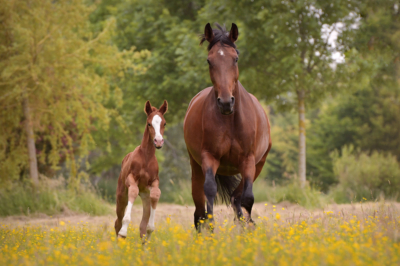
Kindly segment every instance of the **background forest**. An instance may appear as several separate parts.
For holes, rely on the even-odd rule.
[[[306,1],[250,0],[226,1],[184,0],[62,0],[56,1],[0,0],[0,202],[8,202],[0,207],[0,215],[39,211],[50,213],[70,209],[98,214],[105,211],[97,196],[114,204],[116,185],[122,159],[140,143],[145,126],[144,102],[149,99],[154,106],[160,106],[165,98],[169,104],[164,148],[155,152],[160,163],[161,201],[192,205],[190,186],[190,167],[183,136],[182,124],[185,112],[192,97],[211,84],[208,72],[206,46],[199,46],[199,37],[207,22],[225,24],[229,30],[232,22],[240,28],[238,41],[240,80],[246,89],[260,100],[269,115],[273,145],[263,171],[255,184],[255,200],[277,202],[285,200],[311,206],[333,201],[339,203],[363,200],[400,199],[400,1],[310,0]]]

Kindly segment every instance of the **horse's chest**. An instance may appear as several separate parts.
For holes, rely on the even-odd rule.
[[[149,185],[149,183],[156,179],[157,175],[157,171],[158,170],[145,167],[141,167],[140,169],[137,169],[136,175],[139,186],[140,187],[144,187]]]

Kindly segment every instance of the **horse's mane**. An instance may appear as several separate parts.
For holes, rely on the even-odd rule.
[[[229,37],[229,33],[226,29],[225,25],[221,26],[220,24],[216,23],[214,24],[219,28],[217,29],[213,29],[214,38],[209,44],[207,48],[208,50],[209,51],[216,43],[221,42],[222,45],[227,45],[232,47],[235,48],[236,51],[239,56],[239,52],[236,48],[236,45],[231,41]],[[201,34],[200,36],[201,42],[200,40],[200,44],[201,46],[205,40],[206,42],[205,35],[206,34]]]

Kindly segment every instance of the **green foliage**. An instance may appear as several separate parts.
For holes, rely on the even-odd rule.
[[[298,145],[298,135],[297,137],[298,129],[297,118],[295,114],[291,113],[282,114],[282,113],[275,114],[270,112],[269,116],[271,125],[271,138],[273,141],[273,147],[268,155],[265,165],[259,177],[261,179],[267,179],[275,182],[278,184],[284,183],[296,177]]]
[[[65,179],[55,179],[51,180],[42,178],[40,186],[34,188],[29,182],[16,182],[5,185],[0,189],[0,216],[17,215],[26,215],[38,213],[44,213],[49,215],[72,212],[85,213],[92,215],[103,215],[111,213],[111,206],[99,197],[93,190],[88,187],[77,192],[67,189],[65,183]]]
[[[338,186],[333,194],[336,202],[347,201],[360,201],[364,198],[370,200],[376,200],[381,197],[391,199],[398,199],[400,182],[400,166],[396,159],[393,155],[382,153],[375,151],[370,154],[356,150],[350,145],[342,148],[340,157],[338,150],[332,154],[335,175],[339,182]]]
[[[121,90],[115,86],[110,89],[110,84],[124,78],[124,71],[136,71],[135,60],[140,60],[140,54],[133,53],[131,49],[119,52],[116,46],[110,43],[115,22],[110,20],[104,22],[104,29],[96,34],[91,33],[88,17],[93,10],[93,6],[86,6],[80,1],[6,1],[2,0],[0,5],[2,17],[0,45],[0,103],[2,107],[0,111],[0,166],[3,170],[0,174],[0,180],[16,177],[23,171],[27,163],[26,146],[26,137],[22,130],[23,121],[22,102],[25,98],[29,99],[32,121],[32,125],[35,135],[38,160],[42,166],[41,171],[55,174],[47,168],[56,169],[60,161],[67,161],[71,169],[71,183],[79,183],[75,179],[78,171],[74,155],[85,156],[94,145],[92,130],[107,131],[111,117],[121,122],[116,111],[105,106],[106,102],[113,101],[117,106],[122,104]]]
[[[307,208],[320,208],[327,204],[327,197],[317,190],[307,186],[303,189],[301,188],[299,183],[295,181],[290,182],[284,185],[271,185],[264,180],[256,180],[253,187],[253,191],[255,198],[255,202],[266,202],[277,203],[285,201],[288,201],[292,203],[296,203]]]

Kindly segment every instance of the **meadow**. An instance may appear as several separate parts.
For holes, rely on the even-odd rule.
[[[400,244],[399,240],[400,218],[400,207],[399,203],[371,202],[361,202],[356,204],[328,205],[323,209],[308,210],[296,204],[284,202],[279,204],[259,203],[255,205],[253,217],[256,223],[256,227],[249,227],[233,221],[232,211],[224,206],[217,206],[213,233],[204,229],[202,234],[197,234],[192,225],[193,207],[161,204],[156,218],[156,230],[149,241],[144,246],[139,238],[138,227],[141,214],[139,206],[134,206],[133,217],[126,239],[117,243],[113,227],[114,216],[68,216],[25,218],[21,220],[10,217],[0,219],[0,265],[171,265],[330,265],[398,265],[400,261]]]

